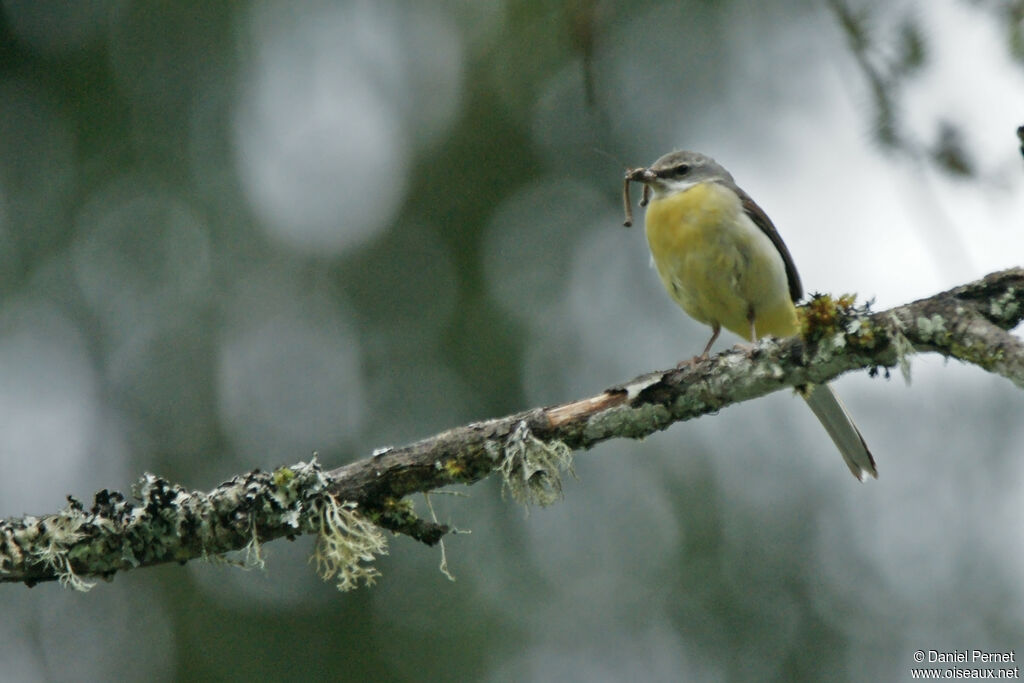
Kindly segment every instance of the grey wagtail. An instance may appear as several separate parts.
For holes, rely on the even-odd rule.
[[[767,334],[779,337],[793,336],[800,332],[795,304],[803,295],[801,283],[790,253],[767,215],[734,181],[730,173],[707,155],[677,150],[660,158],[649,167],[629,170],[625,177],[626,226],[631,224],[627,184],[637,182],[644,184],[645,232],[654,264],[666,291],[688,315],[712,328],[712,335],[701,356],[705,358],[723,327],[752,342]],[[877,478],[876,466],[865,441],[830,385],[811,386],[803,397],[835,443],[852,474],[863,482],[868,475]]]

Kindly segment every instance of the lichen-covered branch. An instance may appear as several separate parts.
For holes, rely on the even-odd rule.
[[[383,449],[370,457],[327,472],[315,462],[237,476],[209,492],[190,491],[152,475],[143,477],[132,499],[102,490],[89,510],[75,500],[55,515],[0,520],[0,582],[36,583],[55,579],[75,588],[88,588],[89,579],[110,577],[120,570],[244,551],[239,563],[260,564],[259,545],[279,537],[317,534],[315,557],[322,575],[345,589],[374,580],[373,557],[387,551],[381,528],[434,545],[450,530],[447,526],[419,518],[407,496],[455,484],[471,484],[497,471],[514,500],[546,506],[561,495],[561,472],[572,469],[571,453],[615,437],[641,438],[673,424],[788,387],[822,383],[850,370],[901,367],[907,372],[909,354],[934,351],[999,374],[1024,389],[1024,342],[1009,333],[1024,317],[1024,269],[1017,268],[881,313],[854,307],[852,297],[815,296],[802,310],[804,328],[801,337],[763,340],[751,349],[733,350],[677,368],[647,374],[587,398],[459,427],[404,447]]]

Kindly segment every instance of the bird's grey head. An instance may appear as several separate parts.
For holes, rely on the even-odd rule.
[[[631,170],[626,176],[629,180],[643,183],[651,188],[656,198],[686,189],[702,182],[723,182],[729,184],[734,184],[733,178],[724,168],[711,158],[703,154],[689,151],[675,151],[661,157],[648,167]]]

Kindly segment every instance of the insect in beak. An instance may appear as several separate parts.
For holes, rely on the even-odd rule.
[[[649,202],[650,192],[650,187],[643,181],[652,174],[648,169],[641,167],[642,168],[628,169],[624,177],[623,190],[623,204],[625,216],[624,227],[631,227],[633,222],[630,194],[630,182],[639,182],[643,183],[642,197],[640,203],[640,207],[646,207]]]

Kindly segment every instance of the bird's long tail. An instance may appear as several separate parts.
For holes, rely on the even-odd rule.
[[[864,482],[868,475],[877,478],[878,474],[872,455],[859,431],[830,385],[815,385],[805,397],[806,402],[824,427],[838,448],[847,466],[857,479]]]

